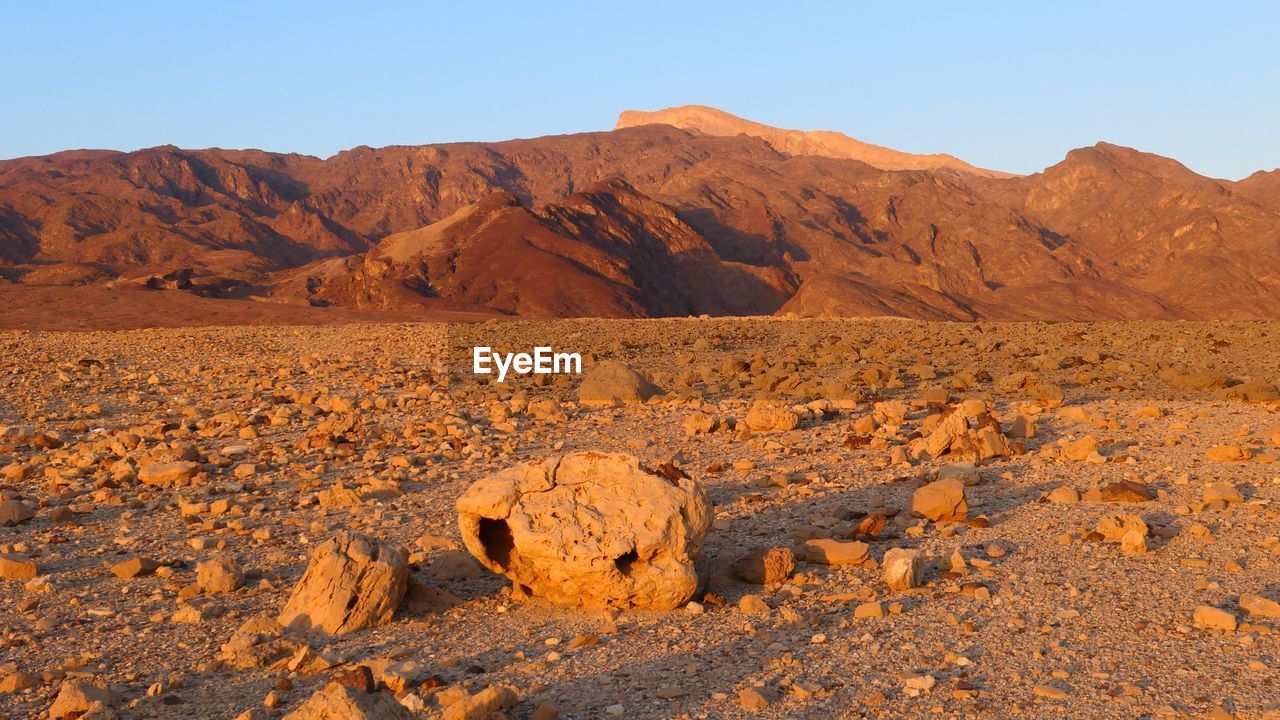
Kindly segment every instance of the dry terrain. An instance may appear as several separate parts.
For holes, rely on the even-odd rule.
[[[556,718],[1280,718],[1280,426],[1280,324],[1262,322],[996,323],[728,318],[176,328],[88,332],[0,332],[0,717],[126,718]],[[481,566],[463,546],[456,503],[474,482],[513,466],[581,451],[626,452],[666,479],[703,488],[714,509],[696,564],[697,588],[673,610],[555,605]],[[501,385],[467,372],[471,345],[523,351],[537,344],[584,353],[586,375],[617,360],[645,376],[612,375],[618,403],[591,403],[581,376],[518,376]],[[650,559],[630,553],[615,562],[624,575]],[[636,386],[648,400],[626,402]]]

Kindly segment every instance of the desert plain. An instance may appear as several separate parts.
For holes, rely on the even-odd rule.
[[[815,718],[1280,718],[1280,414],[1280,325],[1273,322],[972,323],[779,318],[231,325],[76,332],[5,330],[0,338],[0,717],[22,718]],[[675,609],[553,602],[478,562],[460,532],[458,502],[475,482],[519,465],[578,453],[626,453],[653,475],[702,488],[711,510],[693,565],[697,584]],[[472,376],[466,362],[474,344],[517,350],[544,344],[583,353],[583,375]],[[606,365],[616,386],[607,402],[583,402],[583,385]]]

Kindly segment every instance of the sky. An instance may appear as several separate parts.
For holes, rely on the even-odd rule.
[[[88,147],[127,150],[156,146],[252,148],[326,156],[353,146],[492,140],[611,129],[619,111],[695,103],[711,105],[753,120],[786,128],[838,130],[865,141],[911,152],[948,152],[981,167],[1032,173],[1061,160],[1068,150],[1105,140],[1176,158],[1197,172],[1231,180],[1280,165],[1280,3],[1078,2],[682,2],[284,2],[48,2],[8,3],[0,21],[0,159]]]

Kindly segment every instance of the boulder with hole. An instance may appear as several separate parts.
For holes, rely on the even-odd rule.
[[[461,535],[467,549],[489,569],[510,578],[518,590],[562,604],[590,607],[672,609],[683,606],[695,591],[698,580],[693,565],[712,522],[712,507],[702,486],[679,471],[661,474],[642,466],[636,458],[621,453],[580,452],[507,468],[473,483],[457,502]]]

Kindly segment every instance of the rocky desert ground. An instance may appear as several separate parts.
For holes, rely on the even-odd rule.
[[[95,332],[4,331],[0,341],[0,716],[8,718],[760,718],[1280,718],[1280,467],[1280,324],[1264,322],[982,323],[773,318],[176,328]],[[513,352],[543,345],[583,354],[583,375],[524,375],[500,383],[470,374],[468,353],[475,344]]]

